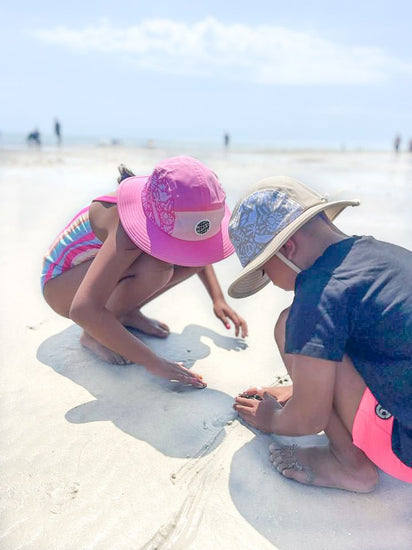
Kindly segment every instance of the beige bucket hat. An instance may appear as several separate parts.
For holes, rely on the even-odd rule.
[[[240,199],[231,216],[229,224],[229,235],[241,263],[244,269],[231,285],[228,290],[229,295],[234,298],[241,298],[254,294],[266,285],[270,280],[268,276],[262,273],[262,267],[288,240],[293,234],[312,218],[321,212],[325,213],[332,222],[347,206],[359,206],[359,200],[331,200],[306,186],[297,180],[284,176],[276,176],[261,180]]]

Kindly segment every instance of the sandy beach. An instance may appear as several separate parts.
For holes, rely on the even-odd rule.
[[[233,397],[250,385],[269,385],[286,374],[273,341],[273,327],[279,312],[290,304],[293,296],[268,285],[261,293],[243,300],[227,300],[249,323],[250,336],[244,341],[225,329],[214,316],[206,291],[195,277],[147,305],[143,312],[167,322],[172,332],[165,341],[147,337],[143,340],[159,354],[183,362],[202,374],[209,387],[204,390],[187,389],[152,377],[137,365],[113,366],[103,363],[79,345],[80,329],[67,319],[60,318],[45,304],[40,291],[41,257],[56,234],[76,211],[100,194],[116,189],[117,165],[125,162],[139,175],[149,174],[159,160],[182,152],[175,149],[143,149],[107,146],[15,151],[0,150],[1,218],[0,233],[2,305],[1,310],[1,459],[1,493],[0,550],[263,550],[381,550],[407,550],[411,549],[412,487],[381,473],[379,486],[373,493],[364,495],[300,485],[278,475],[268,460],[269,443],[289,439],[257,433],[239,422],[232,408]],[[411,201],[412,197],[412,155],[406,153],[351,151],[228,151],[184,150],[203,161],[217,173],[226,191],[231,209],[244,189],[264,177],[283,174],[295,177],[323,192],[361,199],[361,207],[346,210],[339,218],[338,227],[351,234],[368,234],[412,249]],[[224,291],[241,268],[234,256],[214,266]],[[299,444],[326,444],[324,435],[299,438]]]

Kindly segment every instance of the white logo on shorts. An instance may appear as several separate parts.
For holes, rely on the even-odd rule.
[[[392,417],[392,415],[389,411],[385,409],[379,404],[377,404],[375,408],[375,414],[380,418],[384,420],[386,420]]]

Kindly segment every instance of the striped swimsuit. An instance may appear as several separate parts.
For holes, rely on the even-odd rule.
[[[41,275],[41,284],[42,290],[47,282],[73,267],[91,259],[95,257],[102,244],[101,240],[97,238],[92,229],[89,218],[89,205],[80,211],[59,234],[50,246],[43,260],[43,267]],[[109,196],[101,196],[94,200],[117,204],[117,197]]]

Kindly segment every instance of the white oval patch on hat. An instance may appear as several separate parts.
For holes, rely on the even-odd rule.
[[[211,222],[207,219],[203,219],[196,224],[195,229],[196,234],[200,235],[204,235],[209,232],[211,226]]]

